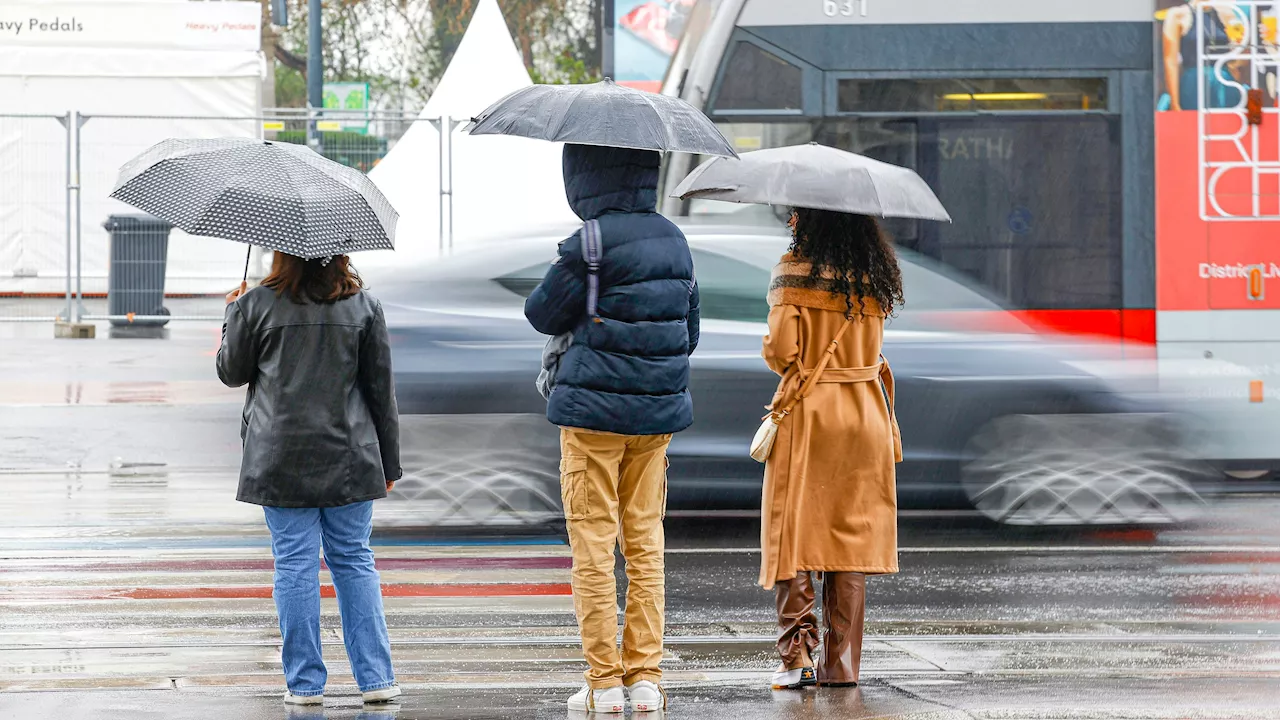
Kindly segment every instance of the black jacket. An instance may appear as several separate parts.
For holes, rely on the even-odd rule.
[[[243,456],[237,500],[274,507],[329,507],[386,497],[386,481],[401,478],[398,414],[394,392],[389,341],[381,305],[365,291],[333,304],[300,304],[261,286],[250,291],[226,308],[222,343],[216,358],[219,379],[229,387],[249,386],[242,421]]]
[[[535,329],[548,336],[573,331],[573,344],[561,358],[547,412],[548,419],[557,425],[630,435],[653,435],[679,432],[693,424],[693,409],[689,389],[689,356],[696,348],[699,336],[699,297],[688,243],[679,229],[656,211],[659,156],[657,152],[573,145],[565,145],[564,176],[569,203],[582,220],[599,219],[602,239],[598,321],[586,316],[586,269],[580,241],[576,235],[561,243],[559,257],[525,304],[525,314]]]

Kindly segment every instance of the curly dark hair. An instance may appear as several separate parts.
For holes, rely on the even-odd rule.
[[[853,303],[857,298],[860,313],[865,314],[865,298],[870,297],[876,300],[887,315],[892,315],[904,302],[901,272],[891,240],[881,229],[876,219],[870,216],[818,209],[796,208],[792,217],[793,241],[789,250],[797,257],[812,264],[811,277],[817,281],[827,280],[833,286],[835,294],[845,296],[850,314],[854,311]],[[835,278],[823,278],[824,273],[833,273]]]

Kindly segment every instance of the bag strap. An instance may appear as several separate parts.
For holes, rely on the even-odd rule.
[[[799,402],[807,397],[819,380],[832,359],[842,337],[855,320],[851,314],[840,328],[827,348],[823,356],[815,368],[801,384],[792,400],[781,409],[774,411],[774,415],[787,416]]]
[[[586,222],[580,232],[583,256],[587,267],[587,316],[593,319],[598,317],[599,275],[602,252],[601,247],[601,231],[599,221],[594,219]]]

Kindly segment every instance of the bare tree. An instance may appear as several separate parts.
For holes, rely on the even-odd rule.
[[[428,73],[435,50],[434,39],[427,30],[431,18],[428,0],[324,0],[322,7],[325,80],[369,82],[375,105],[418,106],[424,101],[434,83]],[[291,72],[305,79],[308,8],[307,0],[290,0],[291,23],[278,39],[275,57]]]
[[[375,106],[414,110],[426,102],[452,57],[480,0],[323,0],[324,75],[328,81],[357,81],[370,83]],[[598,49],[600,3],[607,0],[498,0],[526,66],[539,82],[584,82],[599,76],[600,61]],[[273,38],[272,56],[278,62],[276,98],[281,105],[304,105],[307,44],[307,0],[290,0],[291,25]]]
[[[535,77],[550,79],[561,73],[567,58],[570,65],[581,63],[586,74],[598,75],[600,65],[596,51],[600,16],[599,9],[601,0],[499,0],[499,5],[520,51],[525,65]],[[433,24],[439,50],[439,73],[447,65],[458,45],[479,0],[431,0]]]

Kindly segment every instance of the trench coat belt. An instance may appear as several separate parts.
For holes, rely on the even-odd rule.
[[[818,379],[818,384],[833,383],[850,383],[873,382],[879,380],[883,371],[884,363],[878,363],[872,366],[853,368],[838,368],[828,367]],[[811,374],[811,370],[802,370],[800,374],[802,383]]]

